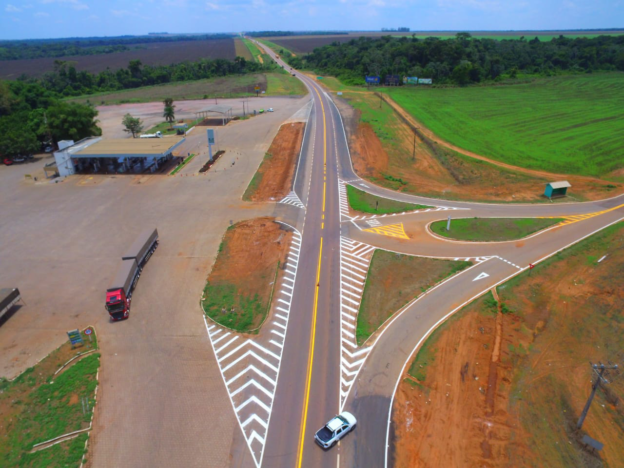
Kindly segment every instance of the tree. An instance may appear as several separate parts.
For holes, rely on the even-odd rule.
[[[0,119],[0,154],[8,156],[12,156],[20,154],[27,154],[35,152],[40,148],[40,144],[34,132],[30,130],[24,122],[28,117],[27,112],[22,112],[1,118]]]
[[[168,97],[163,100],[165,107],[170,106],[172,106],[174,101],[173,100],[172,98]]]
[[[137,134],[143,131],[143,125],[142,121],[138,118],[134,118],[128,113],[123,117],[122,123],[125,127],[124,131],[132,134],[133,138],[135,138]]]
[[[98,111],[94,107],[76,103],[57,102],[48,108],[47,113],[48,126],[51,136],[57,141],[68,139],[76,141],[92,136],[98,136],[102,134],[101,130],[97,125],[98,120],[94,119],[98,115]]]
[[[171,127],[173,121],[175,120],[175,110],[174,112],[175,106],[171,104],[169,105],[165,105],[164,110],[163,116],[167,122],[169,122]]]

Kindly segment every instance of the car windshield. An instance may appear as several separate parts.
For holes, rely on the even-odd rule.
[[[345,424],[349,425],[349,424],[348,420],[341,415],[338,415],[337,418],[338,418]]]
[[[113,313],[123,311],[124,306],[123,302],[119,302],[115,304],[112,304],[110,303],[106,305],[107,310],[111,313]]]
[[[324,442],[331,440],[333,436],[333,432],[327,428],[327,426],[322,427],[317,433],[318,438]]]

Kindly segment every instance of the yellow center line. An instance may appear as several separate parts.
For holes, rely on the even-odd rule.
[[[301,468],[305,437],[305,429],[307,421],[307,417],[311,382],[311,378],[313,366],[313,362],[315,339],[315,333],[317,317],[318,299],[320,277],[322,253],[323,239],[321,236],[317,273],[316,280],[317,282],[314,301],[312,326],[311,335],[311,339],[307,379],[305,396],[303,410],[301,431],[300,432],[300,444],[297,467]]]
[[[307,422],[307,415],[308,411],[314,351],[319,289],[323,240],[322,235],[320,241],[320,245],[318,265],[316,280],[316,288],[314,301],[313,314],[310,348],[309,352],[308,369],[305,396],[302,411],[302,423],[300,431],[300,441],[298,455],[297,468],[301,468],[303,459],[303,454],[305,438],[305,430]],[[323,118],[323,140],[324,164],[323,169],[324,177],[322,215],[324,220],[326,194],[326,184],[325,180],[327,153],[327,140],[326,117],[323,102],[320,94],[317,88],[315,87],[321,106]],[[321,229],[324,229],[324,224],[322,221]]]

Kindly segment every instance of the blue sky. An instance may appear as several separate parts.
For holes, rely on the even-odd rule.
[[[135,35],[158,31],[178,33],[197,32],[232,32],[275,29],[286,30],[378,30],[384,27],[406,26],[416,30],[471,30],[580,29],[624,27],[624,0],[340,0],[64,0],[0,0],[0,39],[14,39],[58,37]]]

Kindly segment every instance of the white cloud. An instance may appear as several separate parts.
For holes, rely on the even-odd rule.
[[[216,11],[222,9],[222,8],[219,4],[212,2],[206,2],[205,6],[206,10],[211,11]]]
[[[42,18],[51,16],[49,14],[49,13],[39,11],[39,12],[34,13],[34,16],[36,17],[40,17]]]
[[[19,12],[22,10],[18,8],[11,4],[7,4],[5,8],[5,11],[12,13]]]

